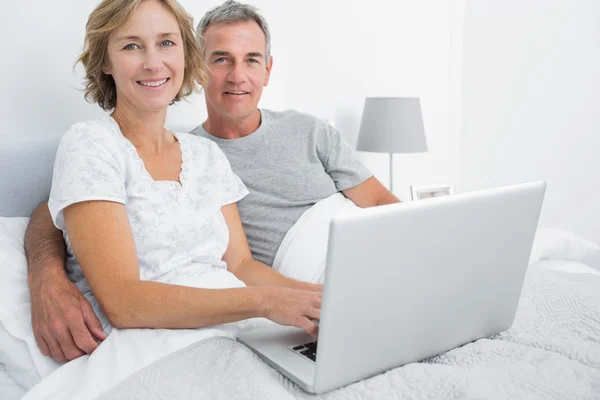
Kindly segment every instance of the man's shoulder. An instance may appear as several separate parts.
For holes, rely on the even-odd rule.
[[[315,123],[322,122],[322,120],[315,116],[310,114],[298,111],[293,109],[289,109],[281,111],[277,111],[266,109],[261,109],[261,112],[267,114],[269,118],[273,121],[277,122],[281,121],[287,123],[294,122],[311,123]]]
[[[200,125],[199,125],[190,131],[189,130],[189,135],[198,137],[205,138],[209,139],[211,137],[203,128],[201,123]]]
[[[270,124],[276,128],[275,131],[293,131],[297,133],[301,132],[304,133],[309,134],[326,131],[328,125],[326,121],[313,115],[295,110],[291,109],[282,111],[262,110],[261,111],[267,114],[270,120]]]

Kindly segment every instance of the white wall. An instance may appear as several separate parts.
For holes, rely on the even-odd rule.
[[[274,68],[271,83],[263,95],[262,107],[277,109],[293,108],[332,120],[353,146],[356,142],[364,96],[421,96],[430,151],[425,154],[399,155],[395,157],[395,189],[404,200],[409,198],[409,185],[454,181],[457,168],[458,143],[450,112],[454,102],[451,81],[454,71],[450,69],[452,40],[457,41],[451,30],[461,26],[456,17],[456,0],[369,0],[248,0],[261,9],[272,27]],[[4,41],[0,65],[3,87],[0,96],[0,135],[40,135],[52,131],[65,131],[72,123],[102,115],[98,106],[85,104],[81,91],[81,69],[72,74],[72,65],[82,47],[86,19],[97,0],[8,0],[0,3],[0,14],[4,17],[0,29]],[[171,107],[168,120],[169,125],[192,127],[203,121],[206,115],[203,96],[197,94],[191,102]],[[362,154],[362,159],[384,183],[388,182],[388,155]],[[181,0],[182,4],[198,19],[210,8],[221,2],[213,0]]]
[[[460,187],[464,190],[544,178],[548,185],[540,226],[564,228],[600,241],[600,80],[598,76],[600,69],[600,4],[597,0],[510,0],[498,1],[467,0],[465,4],[463,90],[464,128],[461,141],[460,174]]]

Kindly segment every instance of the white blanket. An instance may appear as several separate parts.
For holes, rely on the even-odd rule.
[[[0,364],[0,398],[3,400],[17,400],[22,398],[26,392],[26,390],[14,380],[6,370],[5,366],[2,364]]]
[[[273,268],[285,275],[300,280],[316,283],[323,283],[324,275],[330,222],[333,217],[343,212],[355,212],[361,209],[341,193],[337,193],[327,198],[322,200],[306,211],[284,237],[273,262]]]
[[[268,323],[259,319],[245,322],[207,329],[189,330],[113,329],[108,337],[91,356],[84,356],[64,365],[44,379],[24,396],[24,400],[41,399],[89,399],[94,398],[105,392],[130,375],[157,360],[189,345],[213,337],[225,337],[234,338],[238,329],[250,329],[261,323]],[[320,202],[304,213],[284,239],[275,260],[276,269],[285,274],[302,280],[315,282],[322,281],[326,258],[329,224],[332,217],[340,212],[358,209],[353,203],[339,193]],[[203,276],[197,285],[192,282],[179,282],[188,286],[209,287],[225,287],[240,286],[231,273],[215,272],[211,277]]]
[[[259,324],[264,323],[262,319],[253,319],[237,323],[220,325],[208,328],[171,330],[165,329],[113,329],[91,356],[83,356],[62,366],[45,378],[25,395],[22,400],[55,399],[93,399],[104,393],[130,375],[157,360],[189,345],[209,338],[220,337],[234,338],[239,329],[250,329]],[[219,288],[238,287],[244,285],[232,274],[219,268],[214,271],[195,277],[186,277],[186,282],[172,282],[180,285],[209,288]]]
[[[311,396],[264,363],[247,348],[232,340],[219,338],[192,345],[158,362],[129,378],[102,398],[107,400],[144,399],[164,400],[193,399],[270,399],[277,400],[314,398],[323,399],[592,399],[600,399],[600,277],[589,274],[572,274],[533,267],[528,273],[514,325],[511,329],[490,339],[479,340],[420,363],[413,363],[320,396]]]
[[[232,324],[211,329],[187,330],[153,330],[149,329],[125,330],[114,329],[107,338],[91,356],[84,356],[64,365],[44,379],[25,396],[23,400],[42,399],[71,399],[94,398],[105,392],[133,373],[163,357],[187,346],[205,339],[219,336],[234,337],[237,329],[249,329],[262,322],[256,320],[246,323]],[[274,262],[274,268],[287,275],[302,280],[314,282],[322,282],[327,248],[329,225],[331,218],[339,212],[358,209],[352,202],[339,193],[319,202],[305,212],[284,238]],[[217,273],[210,287],[218,287],[239,286],[234,282],[227,282],[232,277]],[[202,285],[194,285],[188,281],[181,284],[206,287],[206,277],[202,277]]]

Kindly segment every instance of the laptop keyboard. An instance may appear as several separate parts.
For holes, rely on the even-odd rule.
[[[310,360],[314,362],[316,361],[317,347],[317,341],[313,341],[315,342],[311,342],[303,344],[292,346],[287,347],[297,354]]]

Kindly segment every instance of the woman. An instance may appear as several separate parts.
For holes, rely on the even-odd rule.
[[[26,399],[55,398],[95,398],[130,374],[161,357],[187,345],[214,336],[233,336],[239,325],[229,323],[256,317],[266,317],[277,323],[298,326],[315,336],[318,328],[312,320],[320,317],[321,286],[293,280],[252,259],[235,203],[247,194],[245,186],[232,171],[223,153],[211,141],[187,134],[170,132],[164,128],[168,106],[191,93],[205,81],[202,58],[197,46],[191,18],[175,0],[103,0],[90,15],[86,29],[85,49],[80,58],[86,72],[86,97],[111,113],[110,117],[74,125],[62,138],[56,157],[49,207],[54,223],[64,234],[68,252],[67,270],[69,277],[87,297],[109,335],[93,353],[75,359],[51,374],[27,394]]]
[[[191,19],[175,0],[103,0],[90,15],[86,32],[86,47],[80,59],[86,71],[86,97],[113,113],[104,119],[74,125],[62,139],[57,155],[49,206],[54,223],[65,235],[69,253],[68,274],[84,294],[91,292],[100,305],[94,309],[104,324],[119,328],[195,328],[238,321],[255,317],[266,317],[278,323],[300,327],[315,336],[318,328],[312,320],[320,317],[321,286],[293,280],[252,259],[235,203],[247,194],[247,190],[231,169],[223,153],[210,141],[190,135],[171,132],[164,128],[168,105],[183,98],[204,82],[203,63],[195,41]]]

